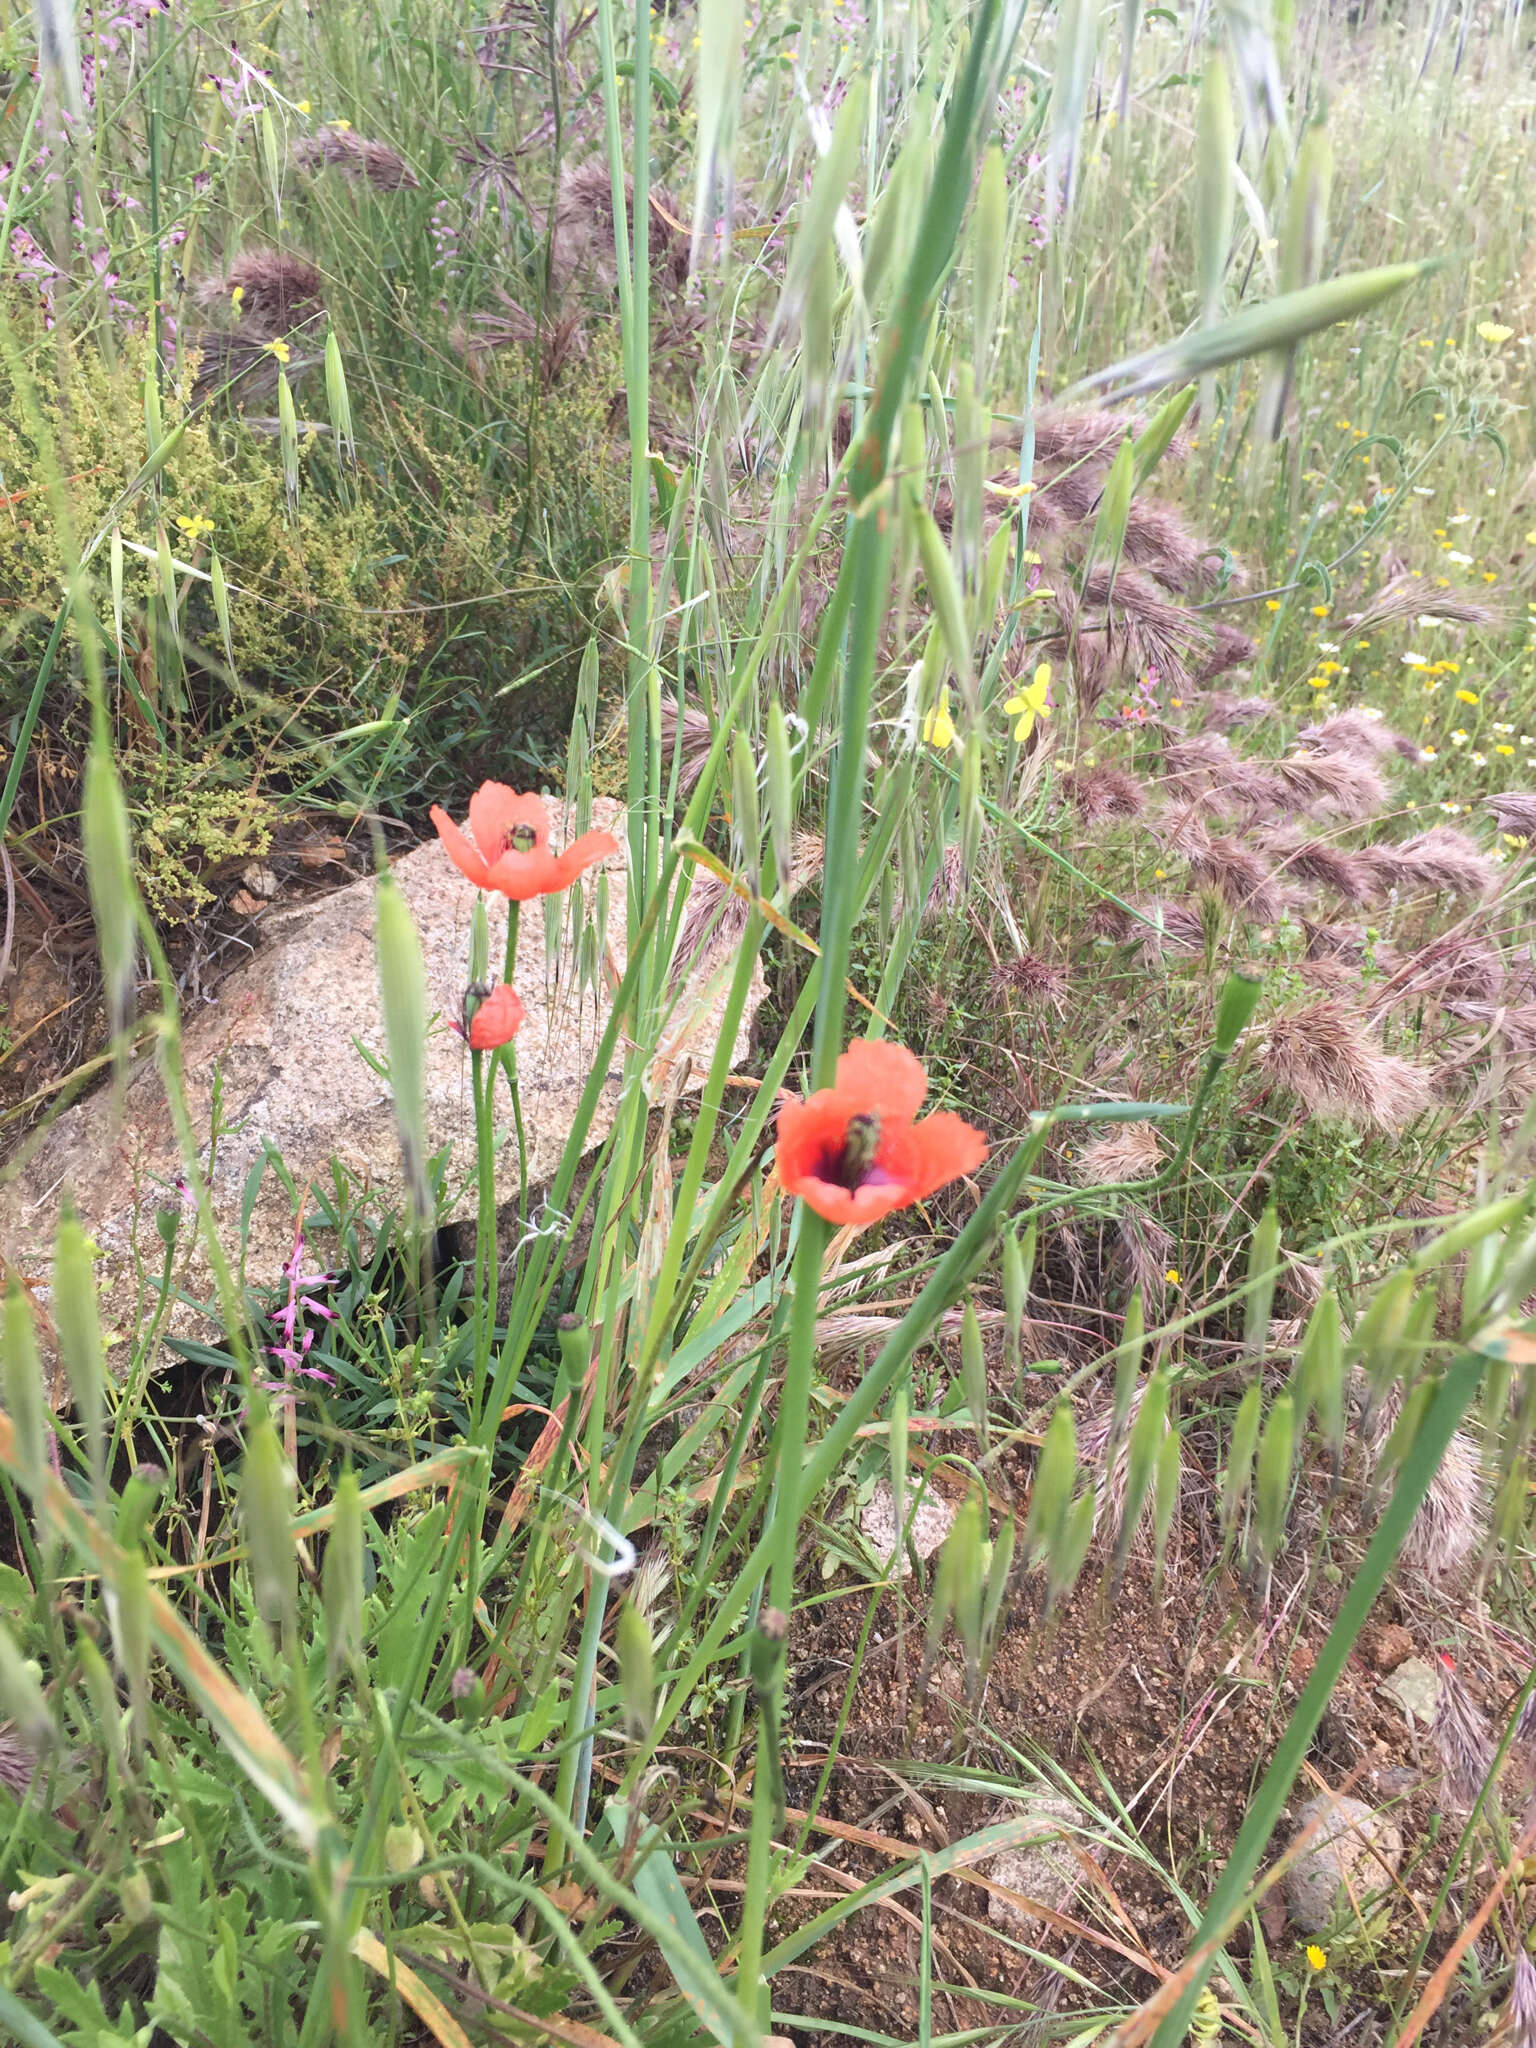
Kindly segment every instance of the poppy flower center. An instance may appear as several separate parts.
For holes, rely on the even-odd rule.
[[[531,853],[535,848],[538,839],[534,828],[526,822],[519,822],[511,827],[504,837],[504,849],[523,854]]]
[[[475,981],[466,988],[461,1008],[462,1032],[466,1038],[476,1015],[491,992],[490,984],[482,981]]]
[[[820,1164],[818,1178],[852,1192],[864,1185],[871,1175],[881,1139],[881,1117],[873,1111],[849,1116],[841,1147],[829,1147]]]

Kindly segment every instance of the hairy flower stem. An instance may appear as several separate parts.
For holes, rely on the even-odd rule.
[[[782,1628],[792,1608],[799,1518],[803,1505],[803,1476],[811,1385],[816,1351],[815,1327],[822,1268],[832,1226],[802,1204],[793,1273],[793,1291],[786,1366],[773,1449],[774,1493],[768,1516],[768,1609],[759,1611],[757,1631],[763,1638],[765,1613],[772,1611]],[[777,1656],[768,1661],[771,1677],[759,1689],[761,1721],[753,1795],[738,1981],[744,2003],[756,1998],[766,1917],[771,1835],[782,1801],[779,1772],[769,1767],[782,1710],[786,1658],[780,1637]]]
[[[507,1079],[511,1096],[519,1159],[519,1204],[515,1259],[520,1261],[527,1224],[527,1151],[518,1080],[515,1043],[509,1042],[499,1050],[499,1060]],[[514,988],[521,903],[514,899],[508,903],[508,920],[503,980]],[[493,1192],[491,1218],[491,1257],[492,1273],[487,1320],[494,1327],[494,1314],[497,1256],[494,1197]]]

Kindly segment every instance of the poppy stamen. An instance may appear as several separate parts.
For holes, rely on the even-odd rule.
[[[863,1185],[877,1156],[881,1135],[881,1117],[873,1111],[857,1113],[849,1117],[840,1149],[827,1162],[825,1177],[830,1183],[852,1192]]]
[[[512,827],[506,836],[505,844],[508,850],[525,854],[533,851],[538,839],[534,829],[530,824],[520,821]]]

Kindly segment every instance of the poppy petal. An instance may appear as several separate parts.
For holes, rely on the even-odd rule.
[[[563,886],[558,876],[556,860],[546,847],[527,852],[509,850],[490,866],[487,886],[513,901],[522,902],[559,891]]]
[[[909,1199],[922,1199],[952,1180],[975,1171],[987,1158],[988,1146],[984,1135],[953,1112],[939,1111],[915,1124],[911,1130],[913,1187]]]
[[[476,847],[440,806],[433,806],[430,815],[444,848],[455,865],[476,886],[483,888],[488,886],[488,865]]]
[[[520,795],[503,783],[488,781],[469,800],[469,824],[475,840],[488,862],[494,866],[511,844],[511,835],[516,828],[523,827],[533,832],[533,843],[526,851],[535,852],[547,847],[549,828],[547,808],[536,795]]]
[[[910,1190],[897,1184],[885,1185],[869,1182],[853,1190],[811,1176],[801,1182],[794,1191],[816,1213],[834,1225],[864,1227],[896,1209],[907,1205],[913,1198]]]
[[[569,886],[587,869],[603,859],[618,852],[618,843],[611,833],[596,829],[583,834],[568,846],[553,862],[558,879],[555,886],[562,889]]]
[[[927,1093],[927,1076],[921,1062],[907,1048],[889,1040],[855,1039],[837,1061],[835,1093],[849,1116],[869,1109],[891,1119],[909,1120],[915,1116]]]
[[[524,1007],[515,990],[508,984],[503,983],[494,988],[479,1006],[470,1022],[468,1042],[472,1050],[479,1052],[497,1048],[510,1042],[524,1020]]]

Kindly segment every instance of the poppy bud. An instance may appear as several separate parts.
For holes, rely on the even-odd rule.
[[[1243,1031],[1251,1020],[1262,988],[1262,977],[1252,971],[1240,969],[1229,975],[1223,987],[1218,1003],[1213,1048],[1214,1056],[1223,1060],[1230,1057]]]
[[[470,1019],[467,1036],[471,1050],[478,1053],[496,1049],[510,1042],[522,1024],[525,1014],[522,1002],[510,985],[503,983],[493,988],[478,1002]]]

